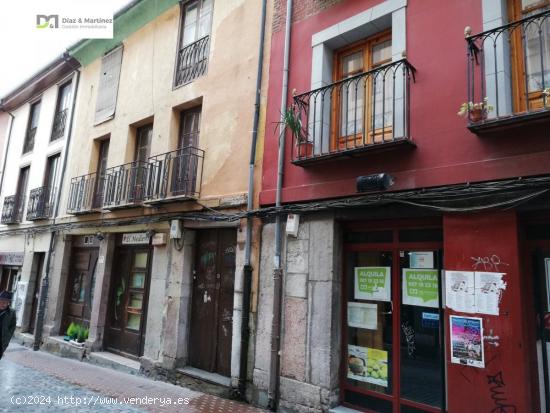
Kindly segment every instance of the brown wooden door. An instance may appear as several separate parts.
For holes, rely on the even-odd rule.
[[[108,313],[108,324],[106,336],[106,348],[113,351],[136,357],[142,356],[143,352],[149,278],[151,255],[149,247],[122,247],[117,249],[111,283],[111,292]]]
[[[69,277],[67,286],[62,332],[65,332],[68,326],[72,322],[88,326],[90,318],[93,298],[94,277],[98,259],[99,252],[98,248],[73,248],[71,255],[71,263]]]
[[[190,365],[203,370],[218,373],[225,376],[230,376],[234,286],[236,233],[235,229],[211,229],[198,231],[197,247],[194,273],[190,341]]]

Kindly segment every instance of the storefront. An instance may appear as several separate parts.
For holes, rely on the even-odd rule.
[[[342,339],[342,361],[341,394],[343,404],[351,407],[366,408],[380,412],[393,412],[398,404],[401,412],[444,412],[445,384],[443,340],[444,334],[444,314],[441,304],[441,297],[443,250],[443,234],[441,223],[437,221],[425,223],[415,221],[399,223],[349,223],[344,226],[344,273],[342,309],[343,318]]]

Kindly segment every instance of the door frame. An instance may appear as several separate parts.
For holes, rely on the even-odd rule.
[[[115,245],[115,252],[113,259],[117,256],[117,251],[124,250],[129,251],[131,255],[135,250],[147,250],[148,255],[147,264],[145,286],[143,294],[143,300],[141,318],[141,323],[138,341],[139,349],[138,355],[132,354],[109,346],[109,337],[111,334],[111,310],[113,302],[113,289],[115,285],[113,277],[114,273],[112,270],[110,281],[107,310],[105,313],[105,330],[103,344],[103,349],[130,359],[138,360],[143,355],[144,349],[147,320],[148,306],[150,289],[152,262],[154,254],[154,250],[150,239],[148,244],[134,244],[122,245],[122,234],[117,234]],[[113,264],[113,270],[116,268]]]
[[[403,229],[439,229],[443,231],[442,219],[438,218],[429,218],[425,219],[391,220],[348,222],[343,223],[343,233],[383,230],[392,230],[392,242],[356,243],[352,244],[342,241],[342,248],[341,267],[342,271],[341,298],[341,338],[339,388],[341,392],[341,405],[368,412],[372,411],[344,401],[343,395],[346,390],[387,401],[392,402],[392,413],[399,413],[402,405],[426,411],[428,413],[440,413],[446,411],[446,386],[447,382],[446,373],[446,335],[443,299],[443,258],[440,264],[439,298],[440,302],[439,312],[440,318],[439,322],[441,354],[441,365],[442,407],[438,408],[401,398],[400,394],[401,362],[401,325],[396,321],[401,321],[401,286],[400,251],[412,250],[433,251],[444,251],[444,238],[440,241],[414,242],[399,242],[399,231]],[[370,390],[356,388],[347,384],[347,372],[345,360],[347,341],[347,308],[348,294],[347,271],[345,253],[350,252],[392,252],[392,260],[391,276],[392,284],[391,288],[392,322],[392,394],[385,394]]]

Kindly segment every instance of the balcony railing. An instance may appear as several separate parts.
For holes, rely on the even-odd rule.
[[[474,35],[470,35],[467,27],[466,34],[468,63],[467,67],[468,85],[468,102],[481,103],[486,97],[493,110],[469,111],[468,115],[469,127],[474,132],[485,130],[499,129],[503,127],[516,126],[528,119],[550,118],[550,96],[543,91],[550,87],[550,56],[548,49],[550,42],[550,10]]]
[[[415,68],[403,59],[294,97],[294,118],[301,127],[299,131],[294,130],[292,134],[292,158],[294,163],[299,164],[346,155],[353,155],[372,150],[397,146],[403,144],[412,145],[410,138],[410,118],[409,114],[410,84],[414,80]]]
[[[204,151],[194,147],[187,147],[149,158],[148,165],[148,173],[146,197],[148,201],[160,201],[174,199],[196,198],[199,196],[201,187],[204,155]]]
[[[205,73],[208,65],[209,41],[210,36],[206,36],[184,47],[178,52],[176,66],[175,83],[175,87],[188,83]]]
[[[144,200],[146,188],[148,167],[146,162],[136,162],[138,161],[106,169],[105,175],[105,193],[103,207],[108,208],[135,205],[139,204]]]
[[[1,219],[1,224],[16,224],[21,222],[22,220],[25,203],[25,198],[22,196],[12,195],[4,198],[4,201]]]
[[[103,204],[103,197],[105,178],[99,179],[96,178],[96,173],[92,173],[86,175],[75,177],[71,179],[68,204],[67,209],[67,213],[74,214],[80,214],[89,213],[101,208]]]
[[[50,140],[53,141],[63,137],[65,130],[66,123],[68,111],[68,109],[59,110],[55,115],[53,124],[51,137]]]
[[[34,146],[36,130],[37,128],[35,127],[33,128],[29,128],[27,131],[24,142],[23,153],[24,154],[33,150]]]
[[[46,219],[51,218],[53,211],[53,206],[54,206],[56,190],[47,186],[36,188],[30,191],[26,217],[28,221],[35,220]]]

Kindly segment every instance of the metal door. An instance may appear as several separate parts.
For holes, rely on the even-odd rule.
[[[236,231],[232,229],[210,229],[198,231],[195,267],[193,273],[193,291],[191,321],[190,348],[190,365],[203,370],[218,373],[225,376],[230,376],[233,308],[236,238]]]
[[[106,334],[106,348],[110,350],[134,357],[138,357],[143,354],[143,350],[150,265],[151,255],[149,247],[128,247],[117,249],[111,283],[111,290],[108,314],[108,324]]]

